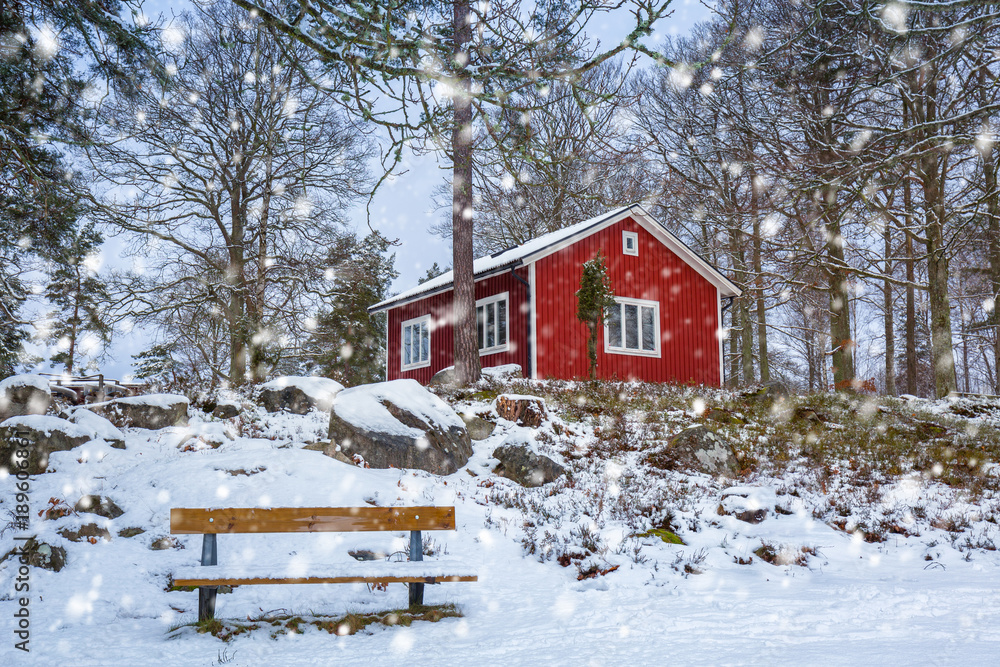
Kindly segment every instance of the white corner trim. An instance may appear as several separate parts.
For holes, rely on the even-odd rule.
[[[719,354],[719,388],[725,388],[725,340],[723,324],[722,298],[721,291],[717,287],[717,318],[716,337],[718,338]]]

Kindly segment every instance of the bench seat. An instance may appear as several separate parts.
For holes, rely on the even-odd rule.
[[[458,560],[412,561],[392,562],[381,560],[327,564],[316,564],[304,567],[222,565],[181,567],[174,570],[173,587],[228,586],[271,584],[382,583],[422,583],[469,582],[478,580],[475,569]]]

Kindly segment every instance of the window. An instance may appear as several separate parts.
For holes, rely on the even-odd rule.
[[[403,370],[407,370],[425,367],[430,365],[430,315],[419,317],[402,323],[402,354],[401,365]]]
[[[508,350],[508,292],[476,301],[477,326],[478,348],[481,356]]]
[[[609,312],[605,322],[605,352],[660,357],[659,302],[620,298],[616,298],[616,305]]]
[[[638,234],[634,232],[623,231],[622,235],[623,251],[624,255],[629,255],[638,256]]]

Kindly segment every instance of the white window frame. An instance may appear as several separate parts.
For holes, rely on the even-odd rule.
[[[610,341],[608,319],[604,319],[604,352],[610,354],[618,354],[661,358],[661,335],[660,306],[659,302],[655,301],[616,297],[615,301],[619,310],[619,319],[622,328],[621,335],[622,347],[610,347]],[[626,338],[624,318],[624,305],[633,305],[639,307],[638,314],[638,333],[639,349],[624,348]],[[642,349],[643,336],[641,307],[653,308],[653,315],[654,333],[653,338],[655,349],[651,351]]]
[[[432,335],[431,316],[429,314],[403,321],[401,325],[400,354],[400,363],[402,371],[407,371],[427,367],[431,365],[432,350]],[[405,334],[406,329],[415,325],[426,325],[428,333],[428,359],[408,364],[405,363],[405,347],[406,343]],[[417,330],[419,332],[419,326]]]
[[[476,301],[477,333],[478,340],[478,308],[484,307],[484,345],[486,340],[485,324],[486,318],[485,312],[485,307],[502,302],[506,302],[506,316],[504,324],[504,344],[479,349],[479,356],[485,356],[502,352],[509,350],[510,344],[510,325],[511,313],[509,296],[509,292],[505,292],[494,295]],[[495,313],[495,322],[499,319],[498,312],[498,308],[494,305]],[[496,336],[494,340],[498,340],[500,336]],[[499,327],[497,329],[499,333]]]
[[[637,232],[623,231],[622,234],[622,250],[624,255],[639,256],[638,243],[638,236]],[[632,240],[632,250],[629,250],[628,240]]]

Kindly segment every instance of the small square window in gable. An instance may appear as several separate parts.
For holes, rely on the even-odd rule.
[[[622,231],[622,242],[623,254],[634,256],[638,256],[638,235],[636,232]]]

